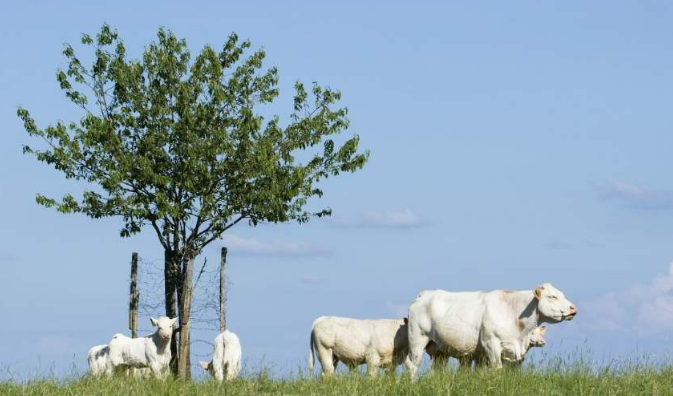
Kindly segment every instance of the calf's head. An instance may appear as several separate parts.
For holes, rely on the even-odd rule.
[[[153,327],[158,327],[157,332],[162,339],[166,340],[170,340],[176,322],[176,318],[171,319],[167,317],[161,317],[158,319],[150,318],[151,323]]]
[[[554,323],[563,321],[564,320],[572,320],[577,313],[577,309],[574,304],[567,299],[561,291],[555,288],[549,283],[544,283],[536,288],[534,291],[534,295],[538,302],[538,311],[544,316],[545,321]]]
[[[213,364],[211,360],[211,362],[199,361],[200,366],[204,369],[203,370],[211,373],[211,375],[214,375],[213,368]]]
[[[545,339],[543,337],[547,330],[547,326],[541,326],[536,328],[531,332],[530,337],[529,347],[541,347],[545,345],[546,343]]]

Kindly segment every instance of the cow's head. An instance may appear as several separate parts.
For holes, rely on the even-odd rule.
[[[560,322],[564,320],[572,320],[577,313],[577,309],[574,304],[567,300],[562,292],[555,288],[549,283],[544,283],[536,288],[534,291],[534,295],[538,302],[538,309],[548,322]]]
[[[204,371],[211,372],[209,373],[213,374],[212,365],[212,360],[211,362],[199,361],[200,366],[202,367]]]
[[[168,341],[171,338],[176,321],[176,318],[161,317],[158,319],[150,318],[151,323],[153,327],[158,327],[157,332],[161,338]]]
[[[529,346],[532,347],[541,347],[545,345],[546,343],[544,337],[543,337],[547,330],[547,326],[541,326],[536,328],[531,332]]]

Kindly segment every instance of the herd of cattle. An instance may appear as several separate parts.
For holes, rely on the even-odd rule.
[[[544,345],[545,323],[557,323],[574,318],[578,309],[548,282],[532,290],[517,291],[499,290],[488,292],[449,292],[441,290],[422,291],[410,305],[407,318],[396,320],[391,319],[365,320],[328,316],[320,317],[314,321],[310,336],[309,368],[312,372],[316,353],[324,375],[331,375],[340,361],[351,369],[366,363],[368,375],[376,375],[378,367],[394,369],[403,362],[414,379],[425,351],[436,365],[450,357],[457,358],[463,367],[486,364],[498,368],[505,364],[520,365],[530,347]],[[158,320],[151,318],[151,324],[158,329],[147,337],[133,339],[117,333],[108,344],[91,347],[88,356],[90,374],[94,376],[111,375],[116,371],[134,369],[136,375],[163,378],[167,373],[171,356],[170,345],[175,319],[163,317]],[[220,381],[234,379],[241,368],[241,348],[238,336],[226,330],[215,338],[212,362],[200,362],[202,367]]]

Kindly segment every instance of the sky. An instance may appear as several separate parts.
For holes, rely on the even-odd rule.
[[[140,252],[141,270],[150,275],[164,256],[151,229],[129,239],[120,239],[121,219],[92,220],[83,216],[62,214],[35,204],[36,192],[51,196],[80,192],[87,186],[65,180],[60,173],[22,153],[22,144],[40,145],[26,134],[15,112],[19,105],[28,109],[41,127],[83,116],[60,92],[54,73],[67,64],[61,53],[65,42],[78,46],[81,33],[95,33],[105,22],[118,30],[131,57],[139,57],[162,25],[187,40],[193,54],[208,44],[218,49],[232,31],[267,53],[266,66],[278,66],[281,80],[277,114],[287,121],[294,81],[317,82],[342,91],[352,125],[345,135],[360,134],[362,148],[372,150],[365,169],[324,182],[325,197],[310,204],[332,207],[334,216],[304,225],[238,225],[203,253],[211,266],[217,263],[221,246],[229,247],[228,327],[240,336],[247,372],[263,366],[284,373],[306,366],[310,326],[319,315],[335,315],[359,318],[400,318],[419,291],[429,289],[453,290],[529,289],[550,281],[577,305],[579,313],[573,321],[549,326],[546,345],[537,357],[581,351],[599,362],[636,356],[656,359],[670,357],[673,329],[673,189],[672,169],[673,37],[673,3],[661,1],[477,2],[206,2],[142,2],[120,1],[5,1],[0,6],[0,262],[0,377],[61,376],[86,369],[86,351],[126,330],[130,252]],[[205,326],[193,338],[210,342],[217,333]],[[140,295],[149,298],[160,290],[147,281]],[[143,315],[140,334],[149,334],[149,320]],[[202,342],[194,352],[206,356],[209,346]]]

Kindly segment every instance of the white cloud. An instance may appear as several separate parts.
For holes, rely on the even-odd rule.
[[[665,190],[653,189],[633,184],[620,182],[616,182],[607,185],[597,186],[599,190],[601,198],[607,201],[616,201],[635,208],[646,209],[673,209],[673,192]]]
[[[224,236],[224,243],[232,254],[266,256],[290,256],[294,257],[309,256],[324,256],[329,254],[328,250],[320,246],[304,242],[280,241],[262,241],[240,237],[234,234],[228,234]]]
[[[590,320],[589,325],[603,330],[612,331],[632,332],[643,335],[662,333],[673,331],[673,263],[671,263],[667,274],[658,276],[650,283],[645,285],[639,284],[622,291],[608,293],[595,300],[585,304]]]
[[[335,225],[347,227],[370,228],[398,228],[396,229],[420,227],[431,224],[428,220],[414,213],[409,209],[404,209],[398,211],[372,212],[362,215],[360,219],[354,220],[336,218],[332,221]]]

